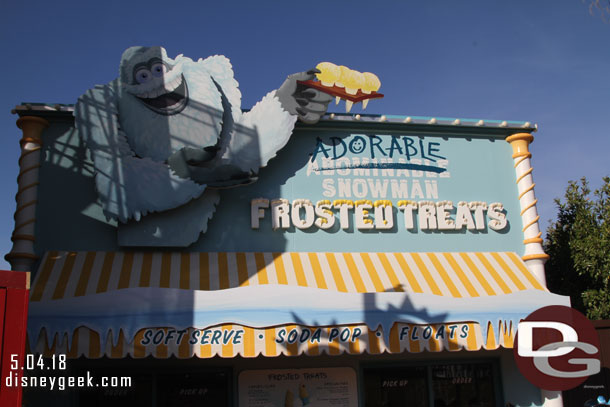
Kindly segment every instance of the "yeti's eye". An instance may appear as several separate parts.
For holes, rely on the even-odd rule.
[[[156,63],[152,65],[151,69],[152,75],[156,77],[160,77],[165,73],[167,72],[167,67],[162,63]]]
[[[135,80],[140,84],[142,84],[148,82],[152,77],[151,72],[147,69],[140,69],[136,72],[135,76]]]

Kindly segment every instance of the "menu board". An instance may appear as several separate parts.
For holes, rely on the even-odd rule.
[[[242,371],[238,378],[239,396],[239,407],[358,407],[357,381],[355,371],[351,368],[310,368],[308,369],[254,370]]]

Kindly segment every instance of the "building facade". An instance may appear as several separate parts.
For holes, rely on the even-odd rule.
[[[531,123],[329,113],[314,125],[297,124],[287,144],[249,181],[213,187],[213,197],[197,198],[171,209],[143,212],[124,221],[109,217],[109,204],[100,201],[100,173],[92,143],[74,120],[74,106],[30,104],[15,108],[23,134],[13,251],[6,256],[15,270],[32,271],[28,348],[34,355],[66,355],[65,371],[53,370],[56,375],[129,376],[131,387],[76,388],[60,392],[25,389],[24,405],[123,406],[404,406],[448,406],[561,405],[561,395],[540,391],[519,374],[511,353],[517,322],[543,305],[569,305],[569,299],[547,292],[544,276],[544,265],[529,149],[536,128]],[[108,202],[135,189],[155,192],[157,181],[143,171],[137,183],[105,195]],[[194,227],[197,231],[194,243],[185,243]],[[256,151],[262,147],[250,142],[244,149]]]

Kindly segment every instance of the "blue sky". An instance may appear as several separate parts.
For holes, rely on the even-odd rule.
[[[288,74],[309,69],[321,61],[331,61],[357,70],[375,72],[381,79],[384,99],[370,102],[367,113],[530,121],[540,126],[532,150],[535,182],[543,230],[555,213],[553,198],[561,196],[568,182],[586,175],[596,187],[604,175],[610,175],[608,160],[610,148],[608,104],[610,61],[610,25],[589,13],[588,0],[490,2],[486,1],[364,1],[330,0],[326,2],[260,1],[191,2],[123,1],[39,1],[20,2],[4,0],[0,8],[0,49],[4,58],[0,71],[5,79],[0,97],[0,182],[5,192],[0,199],[0,254],[10,251],[20,134],[10,110],[21,102],[72,103],[88,88],[115,79],[122,50],[133,45],[163,45],[171,57],[181,53],[195,59],[221,53],[230,57],[243,94],[243,107],[250,107],[270,90],[277,88]]]

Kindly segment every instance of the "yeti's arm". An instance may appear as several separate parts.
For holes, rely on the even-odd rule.
[[[225,111],[223,129],[219,155],[221,165],[235,165],[247,173],[256,172],[268,162],[287,142],[292,132],[297,116],[291,114],[284,109],[276,95],[276,91],[270,92],[248,112],[242,114],[241,107],[241,94],[229,59],[220,55],[216,55],[197,62],[209,72],[223,95],[223,104]]]
[[[75,108],[75,119],[76,127],[91,153],[96,173],[95,177],[97,190],[106,216],[124,222],[132,218],[136,220],[150,212],[161,211],[177,207],[201,195],[206,185],[199,185],[192,181],[180,178],[174,175],[166,164],[146,158],[137,157],[129,145],[124,133],[119,129],[117,103],[117,85],[114,81],[107,85],[97,86],[80,97]]]
[[[327,106],[332,99],[330,95],[308,87],[298,82],[315,79],[315,73],[321,72],[315,69],[305,72],[297,73],[289,76],[277,91],[270,92],[247,113],[243,117],[241,123],[245,128],[254,129],[258,134],[258,157],[253,157],[252,163],[260,163],[259,167],[264,167],[287,142],[291,135],[297,118],[307,124],[316,124],[326,112]],[[257,152],[255,144],[247,151],[252,151],[252,155]],[[249,168],[256,172],[254,167]],[[236,131],[240,131],[239,126]]]
[[[290,75],[278,90],[269,93],[248,112],[241,113],[241,94],[230,63],[226,57],[217,55],[198,61],[211,75],[224,97],[223,103],[225,114],[218,161],[222,164],[236,166],[247,173],[257,173],[260,168],[265,166],[290,139],[297,117],[307,123],[316,123],[324,113],[332,97],[316,90],[299,85],[296,81],[303,81],[314,78],[315,71],[306,72]]]
[[[245,171],[257,173],[260,168],[266,166],[269,160],[276,156],[277,152],[286,145],[292,133],[297,117],[287,112],[282,106],[276,95],[276,91],[271,91],[249,111],[243,114],[240,121],[235,123],[228,148],[222,158],[234,158],[230,162]]]
[[[297,82],[313,79],[316,70],[299,73],[289,76],[278,90],[269,93],[248,112],[243,114],[239,121],[235,125],[228,149],[223,158],[229,153],[234,155],[238,152],[239,159],[232,162],[246,172],[258,172],[258,168],[266,166],[269,160],[274,157],[280,149],[284,147],[291,135],[297,118],[308,124],[315,124],[325,114],[328,104],[333,98],[329,95],[301,84]]]

